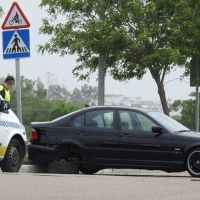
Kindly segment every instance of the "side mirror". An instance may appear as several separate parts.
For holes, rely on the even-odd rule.
[[[1,101],[0,104],[1,102],[0,107],[0,111],[3,112],[1,111],[6,111],[10,109],[10,103],[6,101]]]
[[[152,132],[162,134],[163,132],[163,131],[162,127],[152,127]]]

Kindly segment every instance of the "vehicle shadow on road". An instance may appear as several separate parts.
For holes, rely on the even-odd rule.
[[[186,174],[179,174],[181,175],[175,174],[95,174],[93,175],[108,176],[119,176],[134,177],[153,177],[164,178],[162,177],[167,178],[191,178],[191,176]]]

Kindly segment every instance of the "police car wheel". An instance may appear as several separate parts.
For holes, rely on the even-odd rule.
[[[20,143],[17,139],[13,138],[10,142],[9,146],[8,147],[4,158],[1,164],[1,168],[3,172],[18,172],[21,166],[23,157],[23,151]]]

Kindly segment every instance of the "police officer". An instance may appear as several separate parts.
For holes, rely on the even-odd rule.
[[[13,76],[8,76],[5,80],[5,82],[1,85],[0,86],[0,94],[4,100],[9,102],[10,100],[10,95],[9,90],[11,90],[13,85],[15,84],[15,80]]]

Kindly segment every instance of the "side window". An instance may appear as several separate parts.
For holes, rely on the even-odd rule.
[[[151,119],[144,115],[140,113],[137,113],[137,117],[141,126],[141,129],[144,131],[152,131],[152,126],[157,126]]]
[[[126,130],[141,131],[150,131],[152,130],[152,126],[156,126],[156,124],[149,118],[143,114],[137,112],[131,111],[120,111],[119,114],[120,112],[121,128],[122,130]]]
[[[113,125],[114,111],[112,110],[101,110],[97,111],[94,111],[86,113],[86,127],[91,128],[96,128],[101,129],[99,128],[113,129]]]
[[[131,121],[130,112],[128,111],[120,111],[120,115],[121,125],[121,129],[124,130],[128,130],[131,129],[129,130],[133,129]]]
[[[81,115],[77,117],[73,120],[73,126],[76,127],[85,127],[84,124],[84,115]]]

